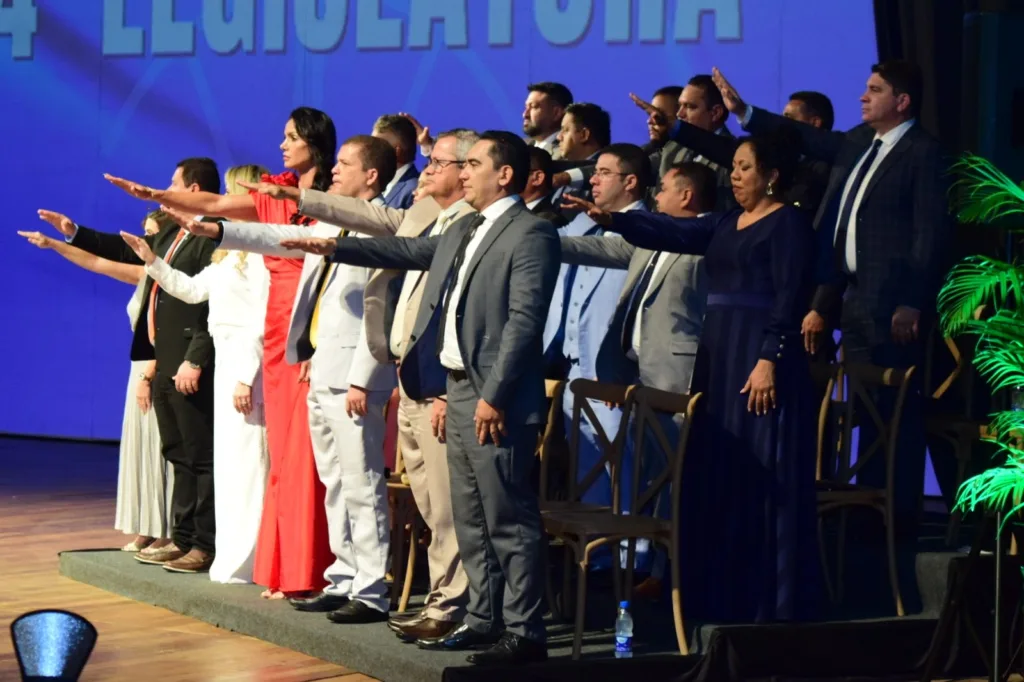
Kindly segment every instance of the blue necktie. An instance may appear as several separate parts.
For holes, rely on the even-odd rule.
[[[876,139],[865,156],[854,179],[840,212],[836,230],[836,237],[834,247],[834,252],[838,269],[843,272],[848,272],[846,257],[846,248],[849,222],[851,218],[855,201],[866,176],[876,158],[882,143],[880,139]]]

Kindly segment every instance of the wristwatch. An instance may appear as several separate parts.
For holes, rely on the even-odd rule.
[[[141,381],[150,382],[152,381],[152,378],[147,375],[146,373],[142,372],[140,372],[138,377]]]
[[[199,370],[201,369],[201,366],[197,364],[190,361],[187,361],[187,363],[192,369]]]

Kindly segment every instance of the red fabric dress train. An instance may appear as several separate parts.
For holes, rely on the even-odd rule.
[[[303,266],[303,260],[265,256],[264,261],[270,274],[270,287],[265,322],[263,372],[265,409],[270,466],[254,563],[254,583],[285,592],[318,591],[325,585],[324,570],[335,560],[330,548],[325,513],[325,490],[318,478],[309,429],[307,399],[309,384],[299,382],[300,367],[286,363],[285,354],[292,309]],[[272,224],[289,224],[297,211],[295,202],[278,200],[252,192],[260,222]],[[292,173],[262,177],[263,182],[295,186],[298,180]]]

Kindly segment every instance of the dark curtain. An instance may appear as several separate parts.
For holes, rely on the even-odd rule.
[[[879,60],[904,59],[917,63],[923,71],[925,88],[920,117],[922,125],[945,145],[950,152],[958,152],[965,147],[961,128],[964,2],[960,0],[874,0],[874,9]]]

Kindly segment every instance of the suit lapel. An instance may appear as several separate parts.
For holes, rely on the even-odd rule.
[[[511,223],[514,218],[524,209],[522,204],[516,204],[499,217],[491,227],[480,242],[467,266],[461,290],[463,296],[468,289],[468,284],[481,260],[484,255],[502,233]]]
[[[882,177],[892,166],[896,164],[909,149],[912,143],[911,136],[915,130],[911,127],[903,136],[895,146],[885,156],[872,174],[864,191],[861,201],[862,206],[867,199]]]
[[[650,296],[654,296],[660,287],[674,263],[680,258],[681,254],[674,253],[662,252],[661,256],[657,265],[658,267],[650,283],[649,288]],[[647,292],[641,292],[642,296]]]

